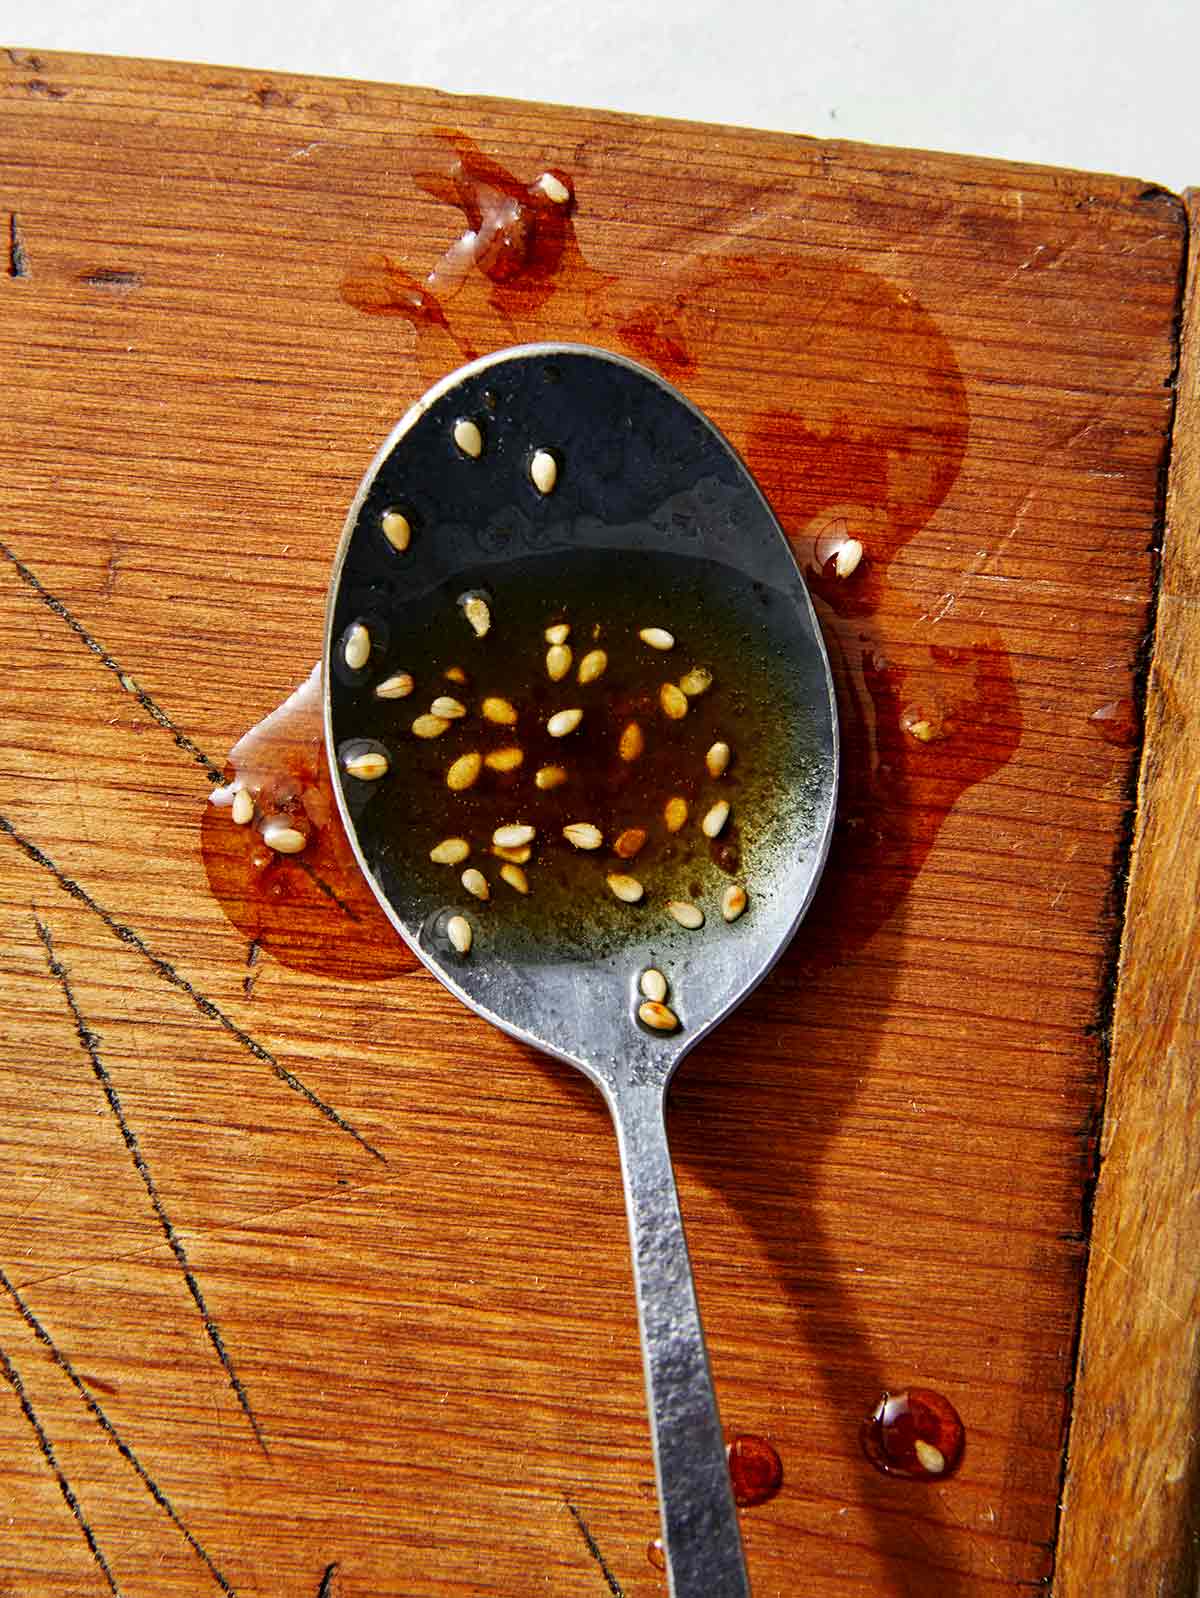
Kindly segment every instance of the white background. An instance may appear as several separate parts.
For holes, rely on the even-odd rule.
[[[270,8],[244,0],[208,0],[183,7],[171,0],[45,0],[19,5],[0,3],[5,45],[144,56],[396,82],[1071,166],[1135,176],[1175,189],[1200,182],[1200,0],[872,0],[857,4],[835,0],[547,0],[446,0],[418,5],[372,0],[296,0]]]

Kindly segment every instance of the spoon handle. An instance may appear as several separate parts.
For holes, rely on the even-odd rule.
[[[750,1593],[720,1420],[718,1414],[666,1134],[663,1087],[624,1084],[610,1102],[621,1157],[669,1587],[672,1598],[747,1598]]]

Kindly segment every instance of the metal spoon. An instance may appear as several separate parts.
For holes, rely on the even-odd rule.
[[[829,666],[809,598],[785,537],[752,479],[723,437],[685,398],[649,371],[598,348],[544,344],[502,351],[452,373],[414,405],[383,444],[351,507],[333,569],[325,642],[326,738],[341,816],[360,863],[389,918],[432,972],[469,1007],[511,1035],[579,1068],[599,1087],[615,1123],[624,1180],[670,1592],[678,1598],[736,1598],[750,1590],[665,1130],[666,1089],[682,1058],[749,993],[781,955],[810,902],[829,847],[838,767],[835,705]],[[721,872],[692,851],[708,920],[699,932],[678,927],[651,898],[635,909],[595,897],[595,906],[546,922],[562,886],[482,906],[459,889],[458,872],[428,864],[431,835],[419,826],[417,768],[443,746],[410,739],[407,724],[438,693],[485,694],[488,661],[511,649],[521,611],[534,675],[547,692],[531,615],[551,616],[568,590],[578,615],[594,600],[662,623],[726,638],[726,662],[760,694],[740,701],[746,738],[759,752],[743,765],[734,812],[753,802],[758,813],[741,817],[738,870],[750,898],[747,913],[728,925],[715,908]],[[434,639],[470,662],[471,688],[425,683],[399,705],[374,693]],[[667,970],[678,1031],[657,1033],[638,1021],[638,974],[648,966]],[[455,948],[449,923],[458,914],[475,930],[469,953]],[[389,771],[381,778],[361,773],[363,752],[384,755]],[[547,803],[526,776],[511,804]],[[597,734],[587,724],[573,750],[594,759]],[[456,794],[440,790],[448,815],[469,814],[481,787],[455,812]],[[693,662],[679,651],[669,663],[672,676]],[[560,842],[561,871],[579,870]]]

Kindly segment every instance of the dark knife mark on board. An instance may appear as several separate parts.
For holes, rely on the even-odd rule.
[[[231,1598],[236,1598],[236,1591],[177,1513],[160,1487],[143,1465],[133,1449],[126,1443],[101,1406],[87,1389],[84,1382],[94,1380],[80,1377],[70,1360],[55,1343],[1,1266],[0,1287],[13,1301],[22,1318],[57,1366],[62,1370],[79,1394],[86,1408],[142,1482],[153,1499],[176,1526],[188,1544],[207,1567],[221,1590]],[[105,1391],[116,1391],[105,1384]]]
[[[98,268],[80,275],[79,281],[89,287],[115,293],[125,293],[141,287],[143,283],[142,275],[136,271],[116,268]]]
[[[12,279],[29,277],[28,257],[21,235],[19,218],[16,212],[11,212],[9,218],[9,237],[8,274]]]
[[[39,578],[16,555],[7,544],[0,542],[0,552],[44,605],[63,621],[103,666],[115,675],[123,690],[132,695],[151,718],[172,736],[177,746],[188,754],[201,767],[212,782],[219,784],[224,781],[223,773],[154,700],[72,614],[64,602],[44,587]]]
[[[66,968],[56,955],[50,930],[35,914],[34,922],[39,937],[45,949],[50,973],[57,980],[74,1024],[80,1044],[89,1061],[119,1128],[124,1142],[200,1316],[204,1329],[260,1447],[268,1453],[262,1430],[190,1263],[185,1246],[166,1209],[140,1147],[136,1133],[125,1114],[114,1084],[99,1052],[99,1038],[87,1025],[74,994]]]
[[[120,1598],[121,1591],[75,1493],[60,1466],[49,1438],[30,1402],[19,1374],[6,1352],[0,1346],[0,1371],[15,1393],[26,1421],[34,1432],[39,1451],[54,1475],[63,1498],[80,1528],[95,1561],[104,1575],[112,1593]]]
[[[203,1016],[218,1023],[256,1059],[268,1066],[276,1077],[379,1161],[386,1164],[386,1157],[353,1126],[295,1075],[280,1064],[271,1052],[241,1028],[214,1003],[201,993],[166,960],[153,952],[133,929],[120,922],[80,885],[68,876],[35,844],[21,834],[7,817],[0,815],[0,832],[7,834],[28,857],[51,875],[63,891],[94,913],[119,940],[143,956],[163,980],[188,996]]]
[[[569,1500],[565,1499],[566,1506],[577,1525],[589,1552],[599,1566],[610,1592],[618,1598],[624,1598],[623,1589],[607,1563],[595,1539],[579,1511]]]
[[[261,952],[261,946],[258,941],[252,939],[249,943],[247,951],[247,971],[243,978],[243,991],[247,999],[251,998],[258,973],[256,968]]]
[[[40,601],[64,622],[102,666],[114,674],[123,690],[131,695],[156,724],[171,735],[176,745],[203,769],[209,780],[219,785],[225,784],[227,774],[221,771],[212,760],[178,725],[74,616],[67,605],[56,595],[52,593],[8,545],[0,541],[0,554],[9,561],[22,579]],[[321,893],[354,922],[358,916],[339,894],[305,862],[297,862]],[[26,261],[22,250],[21,261]]]

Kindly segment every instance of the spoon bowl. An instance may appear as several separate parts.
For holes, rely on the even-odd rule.
[[[809,597],[787,541],[749,473],[720,433],[685,398],[651,372],[604,350],[548,343],[499,352],[450,374],[407,412],[380,449],[353,502],[333,568],[324,655],[326,741],[340,815],[359,862],[391,922],[440,981],[494,1026],[582,1070],[602,1092],[614,1120],[622,1160],[670,1590],[678,1598],[731,1598],[750,1592],[665,1132],[665,1091],[681,1059],[768,974],[810,904],[829,847],[838,775],[836,712],[830,669]],[[488,847],[501,822],[532,825],[536,837],[500,863]],[[668,981],[667,1018],[643,1011],[642,975],[649,967]],[[595,824],[602,846],[577,850],[562,834],[569,822]],[[428,857],[435,843],[459,836],[472,852],[451,866]],[[628,859],[616,832],[632,819],[645,839]],[[672,796],[688,805],[688,820],[674,832],[661,807]],[[733,751],[726,771],[705,765],[714,742]],[[554,717],[562,710],[581,711],[578,727],[556,735]],[[637,902],[619,897],[615,877],[634,877]],[[580,673],[584,656],[604,654],[597,677]],[[640,747],[631,759],[622,734],[634,721]],[[732,916],[728,889],[744,890],[746,910]],[[541,784],[549,769],[565,773],[560,785]]]

